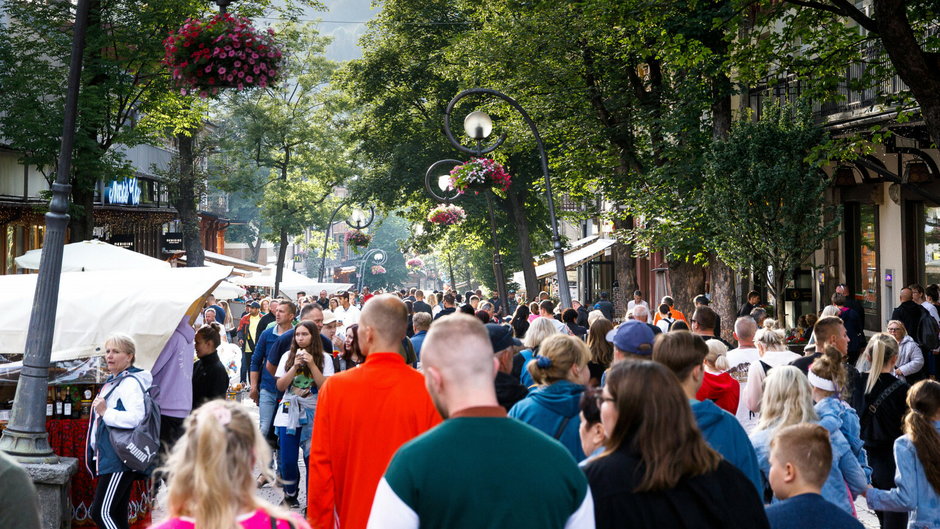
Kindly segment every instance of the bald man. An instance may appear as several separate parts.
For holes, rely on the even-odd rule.
[[[361,350],[366,359],[362,365],[335,375],[320,389],[313,431],[309,467],[308,518],[313,528],[331,529],[337,525],[346,529],[361,529],[366,526],[375,490],[392,456],[401,445],[439,423],[441,419],[425,387],[423,377],[408,365],[397,351],[405,335],[408,313],[404,304],[396,295],[373,296],[362,310],[359,320],[358,338]]]
[[[447,420],[439,427],[404,445],[396,454],[378,485],[368,525],[370,529],[434,527],[453,529],[488,527],[547,527],[594,528],[593,501],[585,478],[565,448],[528,426],[509,418],[497,401],[493,383],[499,360],[494,357],[489,334],[478,319],[465,315],[454,315],[433,324],[423,346],[423,368],[427,388],[438,410]]]

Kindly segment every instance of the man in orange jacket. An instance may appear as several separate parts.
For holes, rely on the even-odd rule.
[[[315,415],[309,463],[308,519],[314,529],[333,529],[337,523],[344,529],[365,529],[377,486],[391,458],[401,445],[442,421],[425,387],[424,377],[405,363],[403,357],[397,352],[406,332],[407,310],[403,302],[393,295],[374,296],[363,308],[359,322],[359,345],[367,361],[358,367],[332,376],[320,391]]]

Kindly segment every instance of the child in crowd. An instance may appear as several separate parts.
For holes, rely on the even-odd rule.
[[[899,512],[910,511],[908,529],[940,528],[940,381],[924,380],[916,384],[910,389],[907,399],[909,410],[905,417],[903,430],[905,434],[894,442],[894,452],[897,466],[896,487],[888,491],[871,488],[867,492],[867,502],[872,509]]]
[[[860,420],[856,412],[842,397],[847,381],[847,371],[840,352],[832,346],[827,346],[823,354],[814,361],[807,375],[813,390],[814,408],[819,417],[819,423],[831,433],[841,432],[866,475],[866,480],[870,483],[872,471],[868,463],[868,459],[861,436]]]
[[[170,518],[151,529],[226,529],[236,527],[244,529],[310,529],[301,516],[283,510],[256,497],[255,466],[273,482],[274,476],[269,467],[270,449],[259,431],[256,423],[243,406],[230,401],[214,400],[197,409],[185,420],[185,432],[174,447],[163,471],[169,476],[167,501]]]
[[[832,450],[828,431],[820,425],[809,423],[801,423],[781,428],[771,442],[769,481],[776,497],[782,501],[767,507],[766,511],[771,529],[801,529],[805,527],[820,529],[862,529],[863,525],[842,509],[824,499],[821,494],[822,487],[828,478],[832,462]]]

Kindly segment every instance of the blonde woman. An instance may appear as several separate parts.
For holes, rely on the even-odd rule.
[[[764,380],[772,369],[789,364],[793,360],[799,359],[800,355],[792,352],[787,348],[780,333],[774,330],[764,328],[757,331],[754,339],[754,343],[760,355],[760,360],[750,364],[747,377],[748,383],[744,390],[745,404],[750,411],[756,413],[761,411],[762,388]]]
[[[814,408],[812,387],[807,378],[796,366],[779,366],[771,370],[764,383],[765,387],[762,396],[760,420],[750,438],[758,458],[758,462],[765,480],[769,479],[770,467],[770,442],[778,430],[789,425],[809,422],[818,423],[818,416]],[[851,514],[854,514],[847,490],[857,491],[864,488],[866,480],[865,473],[842,434],[838,431],[831,435],[833,461],[828,478],[822,489],[822,496],[827,500],[841,507]],[[769,501],[773,495],[767,485],[764,496],[765,501]]]
[[[109,376],[98,395],[93,401],[86,444],[86,467],[92,475],[98,479],[91,510],[91,516],[99,528],[128,529],[128,507],[132,484],[135,479],[144,479],[143,475],[133,472],[121,460],[110,443],[110,428],[132,429],[138,427],[145,417],[144,392],[151,386],[153,378],[151,373],[134,366],[136,355],[136,345],[132,337],[122,334],[113,334],[105,342],[105,359]]]
[[[887,331],[898,343],[899,347],[893,374],[908,384],[912,384],[926,377],[925,358],[921,348],[908,333],[904,324],[898,320],[890,320],[887,326]]]
[[[517,374],[520,381],[524,386],[531,389],[536,384],[529,372],[527,367],[539,353],[540,345],[544,339],[555,334],[559,334],[559,331],[550,318],[537,318],[531,322],[529,328],[526,332],[523,342],[525,349],[514,356],[513,369],[513,374]]]
[[[164,470],[169,476],[167,501],[170,518],[151,529],[273,529],[310,529],[301,516],[278,508],[257,497],[254,468],[258,468],[273,482],[274,476],[268,464],[271,458],[270,449],[248,412],[242,405],[230,401],[214,400],[200,407],[185,421],[185,433],[173,448]]]
[[[590,377],[590,372],[587,366],[590,354],[585,343],[576,337],[556,333],[545,338],[541,343],[538,357],[527,365],[527,370],[539,386],[510,409],[509,416],[521,420],[561,442],[578,462],[586,458],[582,450],[579,429],[580,398]]]

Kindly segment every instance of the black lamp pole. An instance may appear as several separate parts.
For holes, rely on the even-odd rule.
[[[459,150],[468,154],[479,156],[493,151],[502,145],[506,137],[504,133],[490,146],[483,148],[479,148],[479,143],[485,136],[475,137],[478,143],[477,149],[472,149],[464,146],[454,138],[450,128],[450,116],[457,102],[466,97],[474,95],[492,96],[503,100],[519,113],[532,132],[539,152],[541,166],[545,183],[545,191],[552,232],[553,250],[559,289],[559,294],[562,307],[571,308],[571,297],[564,260],[564,254],[561,243],[551,187],[547,155],[544,145],[534,122],[518,102],[506,95],[496,90],[481,88],[473,88],[460,93],[450,101],[444,113],[444,132],[450,143]]]
[[[82,64],[89,9],[89,0],[77,0],[65,106],[63,130],[58,161],[56,182],[52,184],[52,195],[49,210],[45,215],[46,228],[34,298],[28,329],[22,369],[16,391],[10,421],[0,440],[0,448],[23,463],[56,463],[58,459],[51,447],[45,427],[46,394],[48,389],[48,374],[58,301],[65,234],[69,219],[67,212],[71,187],[69,183],[73,150]]]
[[[336,216],[343,207],[347,205],[347,201],[342,201],[337,207],[332,214],[326,229],[325,233],[323,249],[321,255],[321,261],[318,276],[318,282],[322,282],[325,269],[325,260],[327,247],[334,222]],[[346,223],[349,227],[360,230],[370,226],[374,219],[375,213],[374,206],[369,206],[370,214],[368,221],[362,223],[357,219],[355,224],[349,222],[349,219],[346,219]]]

